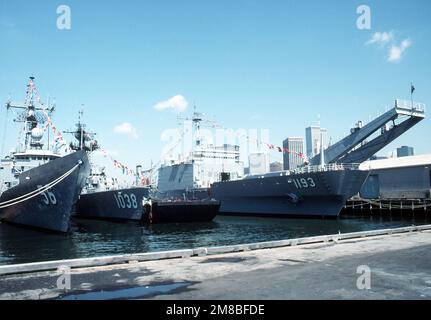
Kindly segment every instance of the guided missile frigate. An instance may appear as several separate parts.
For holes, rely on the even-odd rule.
[[[9,101],[6,105],[8,111],[12,109],[19,111],[15,121],[23,125],[20,131],[18,146],[1,160],[0,165],[0,220],[18,225],[59,232],[67,232],[70,228],[70,219],[75,203],[89,173],[89,164],[86,152],[81,150],[75,151],[68,149],[61,138],[61,134],[51,122],[50,114],[54,111],[54,107],[45,106],[39,99],[34,82],[34,77],[30,77],[25,104],[20,106],[12,105]],[[49,124],[55,136],[49,141]],[[43,137],[48,135],[48,140],[45,145]]]

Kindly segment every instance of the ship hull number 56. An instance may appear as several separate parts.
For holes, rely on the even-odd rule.
[[[114,194],[114,197],[116,201],[116,203],[119,209],[123,209],[127,208],[130,209],[132,208],[137,209],[138,207],[137,199],[135,195],[133,193],[129,194],[125,193],[120,193]]]
[[[48,206],[57,204],[57,200],[55,195],[52,191],[51,189],[46,189],[45,191],[40,193],[41,197],[42,197],[42,201],[44,205]],[[37,188],[40,189],[44,187],[42,185],[38,185]]]

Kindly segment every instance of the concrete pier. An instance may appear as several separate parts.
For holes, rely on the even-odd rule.
[[[295,239],[247,245],[178,251],[167,253],[151,253],[152,259],[144,254],[124,257],[110,257],[94,259],[95,264],[106,264],[101,266],[89,266],[89,259],[80,259],[47,263],[11,266],[0,266],[0,299],[100,299],[121,298],[158,299],[431,299],[431,226],[414,227]],[[36,269],[49,271],[31,271],[32,265]],[[62,264],[62,270],[54,270]]]

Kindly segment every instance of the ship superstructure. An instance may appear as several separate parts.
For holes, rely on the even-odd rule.
[[[202,113],[197,112],[195,108],[192,118],[183,120],[192,121],[194,141],[191,151],[184,157],[177,160],[170,158],[165,159],[163,163],[158,170],[157,187],[158,197],[167,198],[208,198],[208,189],[213,183],[226,179],[239,179],[243,177],[244,169],[243,163],[240,159],[240,150],[238,145],[225,144],[217,146],[205,140],[200,133],[201,125],[210,121],[205,120]]]

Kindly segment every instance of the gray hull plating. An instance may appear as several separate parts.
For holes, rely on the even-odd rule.
[[[209,192],[209,188],[196,188],[194,189],[183,189],[171,190],[163,192],[157,191],[153,191],[151,194],[152,198],[162,200],[204,200],[210,198]]]
[[[1,194],[0,202],[11,200],[35,190],[40,186],[43,186],[58,178],[71,169],[77,164],[81,162],[78,168],[73,171],[69,176],[54,186],[47,192],[12,206],[0,209],[0,220],[20,225],[53,231],[66,232],[70,229],[70,218],[73,208],[84,185],[89,172],[89,164],[87,154],[83,151],[78,151],[63,157],[53,160],[45,164],[22,173],[19,177],[19,184]]]
[[[134,187],[136,188],[131,188],[98,192],[86,194],[82,194],[77,204],[77,208],[76,215],[79,217],[93,218],[97,219],[126,220],[141,220],[143,213],[143,206],[142,202],[143,198],[149,196],[149,189],[145,187]]]
[[[347,199],[358,193],[368,175],[368,171],[355,170],[326,171],[286,175],[285,173],[262,177],[258,176],[241,180],[214,183],[211,189],[211,195],[217,200],[221,201],[220,213],[227,214],[273,215],[278,216],[288,215],[301,216],[338,216]]]

